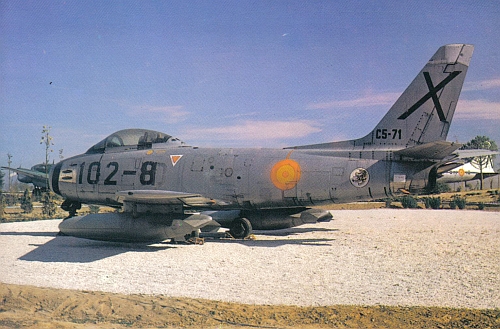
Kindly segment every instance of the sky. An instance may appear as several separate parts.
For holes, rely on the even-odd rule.
[[[500,6],[498,1],[400,1],[396,0],[368,1],[180,1],[37,1],[0,0],[0,165],[6,166],[10,153],[13,167],[28,167],[45,161],[45,147],[40,142],[44,125],[49,127],[52,139],[50,162],[82,153],[91,146],[117,130],[129,128],[143,128],[157,130],[179,138],[190,145],[202,147],[280,147],[327,142],[361,137],[369,133],[439,47],[451,43],[475,44],[475,50],[448,137],[449,141],[467,142],[478,135],[486,135],[500,144]]]

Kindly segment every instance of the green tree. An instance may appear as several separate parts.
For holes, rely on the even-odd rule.
[[[41,139],[40,144],[45,144],[45,169],[46,183],[48,187],[48,183],[49,175],[49,153],[54,151],[51,148],[52,145],[54,145],[52,141],[53,138],[50,134],[51,127],[49,126],[43,126],[42,135]]]
[[[22,208],[25,213],[31,213],[33,210],[33,205],[30,191],[28,190],[30,189],[26,189],[21,200],[21,206],[20,204],[21,210]]]
[[[4,198],[4,194],[2,193],[0,193],[0,219],[3,219],[4,217],[5,202]]]
[[[43,215],[47,218],[50,218],[54,216],[56,211],[56,204],[54,201],[54,196],[52,192],[49,191],[44,193],[42,200],[42,211]]]
[[[495,141],[491,140],[489,137],[485,136],[477,136],[470,141],[464,144],[460,149],[485,149],[493,151],[497,151],[498,150],[498,146],[497,146]]]
[[[461,148],[462,150],[471,149],[481,149],[493,151],[498,151],[498,147],[495,141],[491,140],[488,136],[477,136],[465,144]],[[483,190],[483,184],[484,180],[483,175],[483,169],[494,160],[494,155],[487,155],[485,156],[480,156],[468,159],[469,162],[475,167],[480,170],[480,189]]]
[[[0,192],[3,191],[4,178],[5,174],[1,169],[0,171]]]

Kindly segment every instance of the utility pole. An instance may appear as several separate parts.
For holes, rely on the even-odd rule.
[[[11,169],[10,171],[12,160],[11,162],[12,155],[9,153],[7,154],[8,158],[8,168],[9,166],[8,175],[8,191],[11,192],[10,190],[11,186]]]

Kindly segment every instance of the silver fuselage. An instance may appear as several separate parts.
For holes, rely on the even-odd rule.
[[[196,193],[215,200],[216,207],[259,207],[308,206],[326,203],[386,198],[399,189],[421,188],[427,184],[427,176],[417,175],[432,164],[428,162],[394,161],[392,151],[347,151],[329,152],[323,155],[320,150],[256,149],[205,149],[193,147],[176,147],[125,151],[117,149],[112,152],[100,154],[83,154],[60,162],[51,173],[51,187],[57,193],[68,199],[74,199],[82,202],[112,205],[116,203],[116,192],[127,190],[159,190]],[[360,167],[368,172],[366,185],[352,183],[351,176]],[[292,168],[285,163],[277,171],[276,166],[286,159],[294,162],[299,167]],[[288,180],[280,176],[296,175]],[[286,185],[279,185],[284,180]]]

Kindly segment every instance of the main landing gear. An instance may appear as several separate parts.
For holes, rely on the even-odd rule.
[[[249,237],[252,232],[252,226],[249,220],[245,218],[238,218],[234,219],[230,229],[229,232],[231,236],[237,239],[244,239]]]

